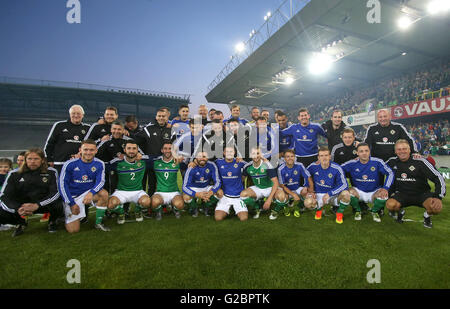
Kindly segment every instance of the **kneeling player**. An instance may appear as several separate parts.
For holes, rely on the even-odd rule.
[[[117,177],[117,188],[109,199],[108,208],[116,211],[119,215],[117,223],[120,224],[125,224],[125,218],[123,206],[124,203],[135,203],[135,217],[136,221],[141,222],[143,221],[142,208],[147,208],[151,206],[151,199],[143,189],[142,182],[146,169],[146,164],[143,160],[139,161],[137,160],[138,150],[138,146],[136,142],[131,140],[128,140],[125,145],[125,155],[124,159],[114,159],[111,163],[111,170],[115,171],[115,177]]]
[[[180,169],[180,165],[176,162],[172,152],[172,144],[165,141],[161,150],[163,156],[153,162],[153,168],[155,172],[157,181],[157,188],[151,200],[152,207],[156,212],[156,220],[162,220],[162,211],[163,205],[172,205],[176,217],[178,220],[181,216],[180,210],[184,209],[184,202],[179,190],[177,182],[177,174]]]
[[[241,221],[246,221],[248,218],[248,211],[246,206],[240,197],[240,193],[244,190],[242,170],[246,162],[243,161],[239,162],[234,158],[235,152],[234,147],[226,146],[224,152],[224,159],[220,159],[216,161],[216,165],[218,168],[222,186],[222,190],[218,190],[217,194],[219,201],[215,210],[215,220],[220,221],[224,220],[230,212],[230,207],[232,206],[236,214]]]
[[[280,185],[284,192],[284,195],[281,195],[279,200],[286,204],[289,200],[293,200],[294,214],[295,217],[300,217],[300,210],[304,208],[304,201],[308,193],[308,191],[313,194],[313,182],[310,174],[303,165],[304,164],[296,162],[296,159],[294,150],[289,149],[284,152],[284,159],[285,163],[278,168],[278,177]],[[290,217],[290,211],[289,207],[285,207],[285,215]]]
[[[370,157],[370,149],[368,144],[364,143],[360,143],[357,147],[357,152],[358,158],[349,161],[343,164],[342,168],[346,173],[350,174],[353,186],[349,189],[351,196],[350,203],[355,211],[355,220],[361,220],[361,212],[359,204],[359,200],[367,203],[374,203],[371,211],[374,221],[381,222],[378,212],[384,208],[388,195],[388,191],[393,182],[394,175],[391,169],[385,164],[383,160],[374,157]],[[380,176],[382,175],[386,176],[383,187],[380,186]],[[342,213],[344,209],[339,208],[338,211]]]
[[[81,154],[81,158],[69,160],[62,167],[60,179],[60,191],[65,203],[64,209],[66,220],[66,230],[70,233],[80,232],[80,220],[86,217],[85,209],[85,205],[96,202],[96,219],[95,228],[104,231],[111,231],[108,227],[104,226],[102,222],[104,216],[107,208],[108,198],[108,192],[103,188],[105,181],[105,167],[103,162],[95,157],[97,150],[95,141],[89,139],[82,142],[80,149]]]
[[[425,208],[423,225],[427,228],[432,228],[431,216],[440,213],[442,208],[442,200],[446,193],[446,187],[444,179],[438,171],[425,159],[411,157],[411,151],[408,141],[401,139],[396,142],[395,147],[396,158],[389,159],[387,163],[392,169],[395,175],[395,180],[390,192],[394,192],[386,202],[386,206],[389,210],[398,212],[397,219],[399,223],[403,222],[404,211],[403,207],[413,206],[414,205]],[[432,192],[427,180],[431,180],[435,186],[435,193]]]
[[[325,204],[329,204],[333,206],[338,206],[343,209],[350,204],[350,195],[344,173],[341,167],[337,164],[330,161],[330,150],[326,147],[320,147],[318,154],[319,163],[313,163],[307,168],[308,172],[312,175],[314,184],[315,192],[314,197],[316,205],[317,202],[317,210],[315,216],[316,221],[322,219],[322,209]],[[343,223],[343,213],[338,212],[336,215],[336,222],[340,224]]]
[[[198,152],[195,161],[195,167],[189,167],[186,172],[183,185],[183,198],[186,205],[188,205],[193,217],[198,217],[198,209],[197,198],[204,202],[204,210],[205,216],[209,216],[209,209],[217,205],[218,199],[215,195],[220,188],[221,184],[217,166],[213,163],[208,161],[208,154],[205,152]],[[213,185],[209,185],[212,181]]]
[[[256,213],[253,218],[258,219],[260,215],[260,207],[257,201],[266,198],[266,200],[263,205],[263,210],[269,210],[278,188],[278,181],[276,171],[268,161],[263,158],[261,150],[259,147],[251,148],[251,153],[250,153],[252,160],[243,167],[243,175],[251,178],[254,184],[254,185],[242,191],[240,195],[247,206],[250,206],[256,210]],[[281,189],[277,197],[278,198],[282,198],[283,203],[279,200],[275,201],[276,205],[275,209],[270,218],[272,220],[276,219],[278,212],[286,205],[284,194]]]

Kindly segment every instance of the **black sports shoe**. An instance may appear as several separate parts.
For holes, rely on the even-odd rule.
[[[401,209],[398,213],[397,218],[397,222],[399,223],[403,223],[403,218],[405,214],[406,211],[403,209]]]
[[[396,212],[392,211],[389,211],[389,216],[395,219],[397,219],[397,215]]]
[[[423,223],[424,227],[428,228],[432,228],[432,223],[431,216],[430,216],[426,218],[424,216],[424,220]]]
[[[384,208],[381,208],[378,213],[379,213],[380,217],[384,216]]]
[[[26,229],[26,225],[22,224],[18,224],[20,225],[17,225],[15,230],[12,235],[12,237],[16,237],[22,235],[24,232],[25,227]]]
[[[49,220],[48,227],[48,232],[51,233],[56,233],[57,231],[57,226],[56,222],[50,222]]]
[[[336,213],[339,207],[337,206],[332,206],[331,211],[333,214],[337,214]]]
[[[363,201],[359,201],[359,205],[361,210],[361,214],[363,215],[368,214],[369,208],[367,204],[368,203],[366,203]]]

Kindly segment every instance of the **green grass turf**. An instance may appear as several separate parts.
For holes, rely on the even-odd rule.
[[[90,214],[90,220],[77,235],[70,235],[61,229],[55,234],[47,233],[46,224],[34,219],[21,237],[11,238],[11,231],[0,232],[1,253],[0,288],[244,288],[275,289],[337,288],[450,288],[450,209],[450,197],[444,198],[444,207],[441,215],[433,217],[434,229],[425,229],[422,224],[423,209],[412,207],[407,209],[406,218],[415,221],[398,224],[386,214],[382,219],[382,223],[375,223],[369,214],[359,222],[353,220],[350,207],[346,210],[343,225],[336,224],[333,214],[315,222],[313,212],[307,212],[300,218],[280,216],[276,221],[269,221],[267,212],[260,219],[241,222],[235,217],[219,222],[201,215],[197,218],[192,218],[185,212],[179,221],[172,215],[165,215],[162,221],[158,222],[153,219],[118,226],[112,218],[105,223],[113,229],[110,233],[93,230],[94,214]],[[71,259],[78,259],[81,264],[81,284],[68,284],[65,277],[70,269],[65,264]],[[381,284],[368,284],[365,277],[370,269],[365,264],[371,259],[378,259],[381,264]]]

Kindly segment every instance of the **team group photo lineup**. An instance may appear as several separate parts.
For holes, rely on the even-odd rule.
[[[450,194],[450,0],[244,0],[240,1],[178,0],[68,0],[54,1],[12,0],[0,2],[0,237],[2,261],[0,289],[155,289],[155,297],[179,304],[224,304],[230,301],[221,290],[268,289],[258,301],[254,293],[243,291],[235,302],[277,303],[283,289],[449,289],[448,254],[450,250]],[[214,299],[208,300],[202,289],[208,289]]]

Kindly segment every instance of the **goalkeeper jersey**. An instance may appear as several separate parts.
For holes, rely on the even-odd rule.
[[[115,172],[118,179],[117,190],[128,191],[138,191],[143,190],[142,181],[143,180],[146,168],[146,164],[143,160],[132,162],[134,163],[128,162],[125,157],[122,161],[118,158],[111,161],[111,170]]]
[[[173,158],[168,162],[164,161],[162,157],[154,161],[153,166],[156,175],[157,183],[157,192],[178,192],[179,190],[177,180],[177,175],[180,168],[179,164],[177,164]]]

